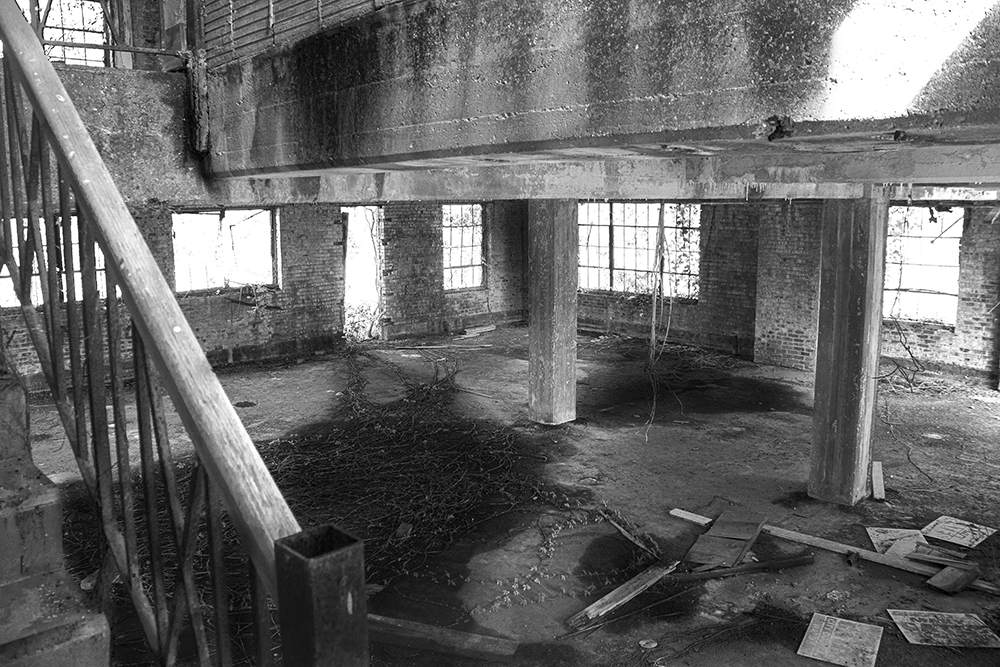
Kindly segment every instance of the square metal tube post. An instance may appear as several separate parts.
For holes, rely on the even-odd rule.
[[[368,665],[368,642],[363,545],[361,540],[331,525],[323,525],[275,541],[279,612],[284,664],[288,667],[363,667]]]
[[[813,443],[808,491],[810,497],[852,506],[868,495],[870,453],[882,325],[882,305],[888,213],[888,187],[866,186],[864,200],[829,200],[824,203],[822,225],[821,276],[813,428]]]

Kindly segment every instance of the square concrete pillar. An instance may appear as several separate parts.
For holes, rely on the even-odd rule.
[[[868,495],[870,452],[881,336],[882,304],[888,209],[887,187],[866,186],[866,198],[858,200],[832,200],[824,203],[822,226],[821,275],[811,468],[808,490],[810,497],[851,506]]]
[[[573,421],[576,417],[576,347],[578,260],[578,203],[574,200],[543,200],[529,202],[528,211],[529,343],[529,415],[533,421],[552,425]]]

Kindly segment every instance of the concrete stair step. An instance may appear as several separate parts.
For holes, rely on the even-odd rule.
[[[62,509],[58,488],[27,459],[9,459],[0,464],[0,562],[0,584],[39,574],[61,570],[63,565],[62,536]]]
[[[29,577],[0,586],[0,664],[9,667],[61,667],[66,666],[105,667],[109,664],[110,632],[104,616],[89,609],[83,600],[77,584],[64,571]]]

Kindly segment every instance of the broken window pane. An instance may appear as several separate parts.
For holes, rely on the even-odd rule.
[[[275,211],[255,209],[250,210],[230,209],[231,210],[178,213],[173,215],[173,237],[176,291],[181,292],[211,289],[237,288],[248,285],[277,285],[275,252],[277,228],[277,219]]]
[[[936,322],[954,326],[957,316],[960,244],[965,222],[965,209],[958,207],[940,210],[928,207],[896,206],[889,209],[888,230],[882,316],[907,320]]]

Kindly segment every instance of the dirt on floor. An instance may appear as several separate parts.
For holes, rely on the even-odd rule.
[[[617,621],[568,638],[567,618],[660,559],[680,560],[703,529],[668,515],[674,507],[713,517],[734,505],[764,514],[771,525],[871,550],[865,527],[922,528],[942,514],[1000,528],[1000,452],[997,447],[1000,392],[924,373],[917,388],[896,375],[880,384],[872,458],[883,462],[887,499],[843,507],[812,500],[806,493],[812,428],[812,375],[685,347],[658,348],[651,373],[647,342],[614,336],[580,336],[578,343],[578,420],[553,428],[532,423],[527,416],[527,330],[522,327],[503,327],[473,338],[452,337],[365,346],[283,363],[225,369],[219,376],[301,524],[336,522],[366,539],[370,611],[518,641],[513,665],[817,665],[795,653],[814,612],[870,623],[883,629],[877,665],[1000,665],[1000,650],[919,646],[908,643],[886,613],[887,609],[976,613],[993,631],[1000,631],[1000,597],[971,590],[948,596],[928,588],[922,577],[762,534],[751,553],[758,560],[813,551],[812,565],[675,586],[656,585],[616,612]],[[31,415],[35,462],[66,489],[71,508],[79,505],[73,458],[52,406],[36,400]],[[371,665],[467,665],[483,661],[373,644]],[[1000,536],[995,535],[967,553],[985,569],[984,579],[1000,584]],[[81,576],[91,567],[78,526],[67,528],[70,570]],[[192,450],[176,418],[171,418],[174,448],[181,459]],[[136,664],[135,654],[118,648],[118,664]]]

